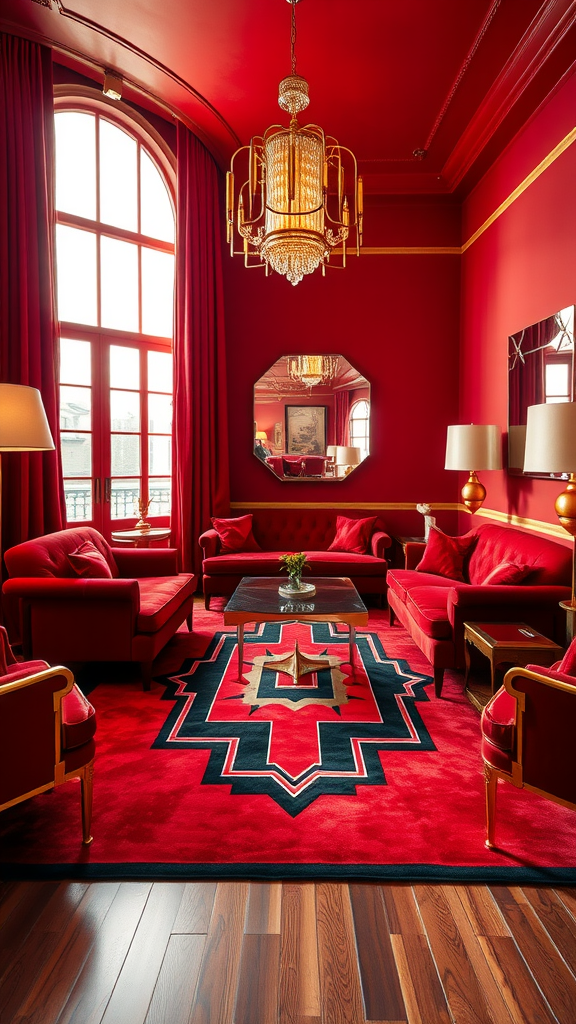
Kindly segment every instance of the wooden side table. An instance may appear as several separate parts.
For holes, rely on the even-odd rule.
[[[111,534],[112,541],[122,544],[132,544],[136,547],[148,548],[151,541],[162,541],[170,538],[171,532],[170,528],[152,528],[148,531],[144,532],[140,530],[132,529],[117,531],[113,531]]]
[[[523,622],[510,623],[500,622],[494,623],[464,622],[465,656],[465,685],[468,697],[478,708],[478,697],[472,694],[468,687],[471,660],[470,655],[471,644],[489,659],[491,674],[491,692],[488,697],[495,692],[496,670],[502,664],[525,667],[529,662],[548,667],[564,655],[564,649]]]

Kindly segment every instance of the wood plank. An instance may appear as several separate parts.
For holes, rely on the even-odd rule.
[[[121,886],[99,931],[97,938],[98,955],[91,954],[80,973],[58,1020],[58,1024],[99,1024],[108,1004],[152,889],[152,882],[125,883]]]
[[[320,1024],[320,985],[316,928],[316,904],[314,883],[284,883],[282,893],[282,904],[279,997],[279,1024]]]
[[[56,1021],[93,946],[99,929],[119,889],[119,882],[103,882],[91,884],[76,909],[68,926],[64,931],[15,1019],[15,1024],[52,1024]]]
[[[576,973],[576,921],[553,890],[524,887],[524,892],[529,902],[545,928],[552,941],[571,969],[572,973]]]
[[[172,934],[169,940],[165,956],[145,1022],[145,1024],[188,1024],[190,1011],[192,1005],[206,939],[205,935],[197,934]]]
[[[409,967],[403,937],[398,934],[392,934],[390,938],[406,1009],[408,1024],[427,1024],[420,1012],[415,985]]]
[[[173,929],[173,934],[206,934],[208,929],[213,907],[216,890],[216,882],[186,882],[184,893],[180,907]]]
[[[243,939],[236,1003],[234,1018],[234,1024],[276,1024],[278,1019],[280,940],[280,934],[246,934]]]
[[[576,1019],[576,979],[559,954],[532,907],[529,903],[518,904],[506,887],[489,886],[500,906],[518,946],[554,1014],[563,1023]]]
[[[426,935],[416,932],[412,932],[401,936],[405,954],[406,962],[418,1009],[423,1024],[452,1024],[453,1018],[448,1006],[447,1000]],[[408,988],[404,978],[403,989],[408,1007],[411,1000],[407,997]]]
[[[353,915],[357,952],[366,1019],[370,1021],[407,1021],[407,1015],[388,929],[388,924],[380,887],[367,884],[351,884],[349,888]]]
[[[245,928],[245,934],[280,934],[281,916],[282,883],[276,882],[272,883],[250,882],[248,905]]]
[[[335,883],[321,883],[316,886],[318,947],[320,970],[322,1019],[330,1024],[359,1024],[364,1018],[360,981],[355,953],[353,923],[349,895],[346,887]]]
[[[4,919],[0,933],[0,975],[4,971],[15,952],[27,938],[44,908],[58,889],[58,882],[48,882],[28,885],[15,892],[13,898],[8,900],[7,913]]]
[[[389,923],[390,934],[401,934],[405,936],[409,934],[424,934],[424,928],[417,905],[413,889],[410,885],[397,884],[381,887]]]
[[[447,899],[447,886],[417,885],[414,890],[422,916],[432,953],[437,965],[441,981],[451,1013],[458,1024],[493,1024],[480,984],[476,976],[476,964],[472,963]],[[507,1012],[503,1020],[509,1019]]]
[[[52,897],[44,907],[26,941],[15,951],[6,971],[0,980],[0,1021],[10,1021],[19,1011],[62,935],[69,925],[71,919],[88,888],[88,883],[65,882],[58,885]]]
[[[554,891],[563,904],[570,913],[572,917],[576,919],[576,889],[565,887],[557,887]]]
[[[198,983],[190,1024],[232,1024],[248,892],[248,883],[219,883],[217,888],[214,906],[203,954]]]
[[[154,883],[112,994],[102,1018],[102,1024],[143,1024],[149,1007],[168,943],[184,892],[183,883]]]
[[[483,885],[454,886],[477,937],[478,936],[495,936],[510,937],[510,931],[490,891]]]
[[[491,970],[500,987],[514,1024],[556,1024],[556,1020],[535,984],[532,976],[512,937],[494,936],[481,937],[480,941]]]
[[[510,1024],[510,1017],[501,991],[488,965],[481,945],[474,932],[472,924],[461,901],[456,887],[448,885],[445,889],[446,897],[466,950],[472,964],[490,1015],[499,1022]]]

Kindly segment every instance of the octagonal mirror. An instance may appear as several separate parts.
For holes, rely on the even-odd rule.
[[[355,369],[347,359],[340,354],[322,355],[282,355],[254,385],[254,455],[279,479],[290,482],[306,481],[336,482],[345,478],[359,466],[370,453],[370,385],[367,379]]]

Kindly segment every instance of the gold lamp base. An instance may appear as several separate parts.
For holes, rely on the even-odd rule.
[[[471,513],[475,512],[484,502],[486,495],[486,489],[478,479],[475,471],[471,471],[469,478],[461,491],[462,501]]]

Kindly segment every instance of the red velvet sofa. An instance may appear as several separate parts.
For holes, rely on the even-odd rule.
[[[3,593],[20,599],[25,655],[55,663],[106,661],[135,661],[140,663],[144,688],[150,685],[152,661],[186,618],[191,630],[193,597],[198,577],[178,572],[176,549],[111,548],[97,531],[87,526],[41,536],[5,551],[5,561],[10,577],[4,584]],[[87,541],[91,542],[103,556],[111,571],[113,578],[84,578],[75,573],[68,557]]]
[[[276,576],[281,580],[279,556],[285,552],[306,551],[310,569],[304,575],[325,577],[336,576],[348,576],[361,594],[385,595],[388,564],[384,552],[392,544],[383,524],[377,515],[366,554],[328,550],[336,534],[336,524],[338,515],[353,519],[371,518],[370,512],[365,510],[299,509],[258,509],[253,511],[253,536],[261,550],[221,554],[219,534],[212,528],[201,535],[199,542],[203,550],[203,586],[206,605],[208,609],[211,596],[231,596],[243,576]]]
[[[570,597],[572,553],[569,548],[544,538],[500,525],[484,524],[466,534],[474,541],[465,568],[467,582],[461,583],[447,577],[417,571],[416,567],[424,554],[425,544],[409,543],[406,547],[406,568],[390,570],[388,574],[388,599],[391,625],[397,617],[433,666],[436,695],[441,696],[444,669],[464,667],[464,621],[524,621],[559,644],[564,644],[565,614],[558,603]],[[520,583],[513,585],[490,585],[481,583],[492,569],[507,561],[530,565],[531,571]]]

